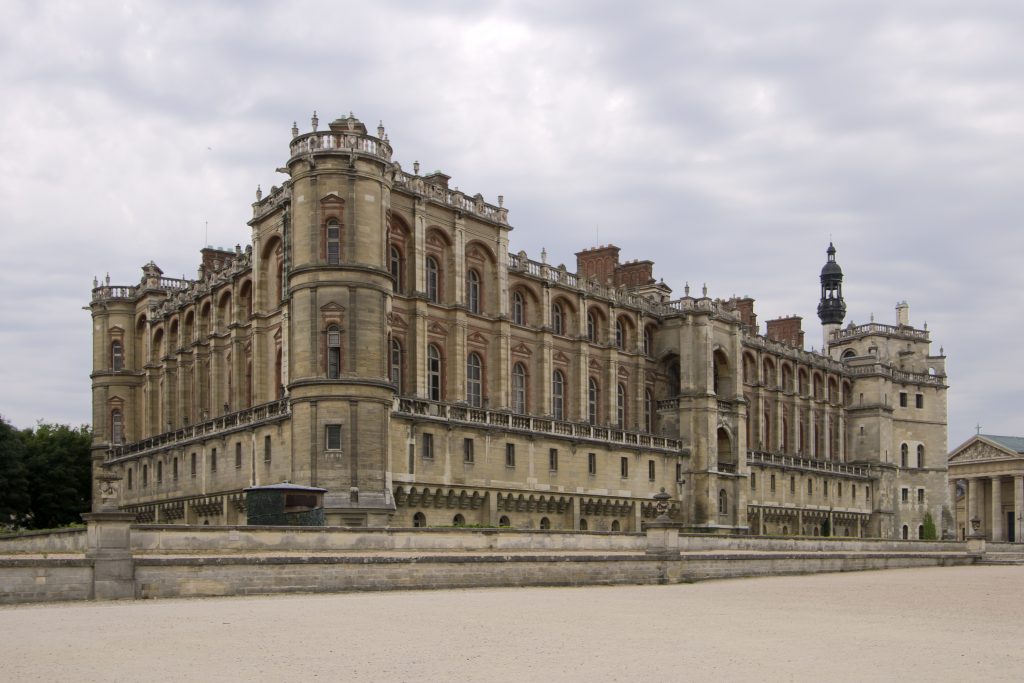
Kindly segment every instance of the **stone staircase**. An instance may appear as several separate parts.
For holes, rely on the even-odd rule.
[[[983,558],[977,564],[994,565],[1024,565],[1024,544],[994,543],[987,543]]]

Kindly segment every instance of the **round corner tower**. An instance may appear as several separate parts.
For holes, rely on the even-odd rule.
[[[392,166],[391,149],[381,125],[375,137],[351,114],[331,122],[326,130],[319,130],[315,112],[311,132],[301,134],[293,126],[286,186],[290,200],[283,228],[282,277],[275,283],[287,305],[287,388],[292,408],[293,472],[296,480],[328,489],[324,505],[328,524],[379,526],[385,524],[393,508],[386,483],[388,431],[395,390],[388,378],[387,356],[392,283],[386,260]],[[260,241],[260,224],[254,220],[254,241]]]

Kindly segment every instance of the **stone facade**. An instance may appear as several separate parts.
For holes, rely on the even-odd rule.
[[[955,517],[953,524],[959,539],[983,538],[990,541],[1024,543],[1024,450],[1024,438],[979,434],[952,450],[948,462],[950,497],[955,503],[953,507]]]
[[[654,493],[669,491],[671,517],[687,529],[704,532],[898,537],[903,526],[916,530],[926,510],[939,520],[947,508],[945,358],[929,354],[929,332],[911,327],[903,308],[896,324],[838,325],[846,308],[831,278],[842,278],[831,247],[822,287],[827,351],[805,352],[799,317],[767,322],[770,335],[760,336],[752,300],[685,295],[673,301],[670,288],[653,277],[653,261],[619,262],[619,247],[605,246],[578,252],[576,271],[510,252],[508,210],[450,187],[448,175],[401,169],[381,125],[373,135],[352,115],[302,134],[293,127],[286,181],[253,203],[251,244],[231,250],[205,249],[195,280],[169,279],[151,262],[136,286],[95,283],[92,295],[94,464],[123,478],[118,505],[145,523],[242,524],[246,487],[285,482],[324,488],[327,524],[373,526],[491,525],[543,529],[634,531],[655,515]]]

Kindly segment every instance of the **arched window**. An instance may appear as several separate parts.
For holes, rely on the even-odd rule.
[[[917,467],[922,469],[925,465],[925,449],[922,443],[917,446]]]
[[[597,323],[595,315],[589,311],[587,313],[587,339],[594,343],[597,339]]]
[[[460,513],[454,516],[453,521],[453,526],[460,527],[465,525],[465,517]]]
[[[482,362],[480,357],[477,353],[473,352],[467,356],[466,377],[466,389],[467,401],[470,406],[478,408],[482,406]]]
[[[909,538],[909,530],[908,525],[903,525],[902,528],[902,539],[904,540],[908,540]]]
[[[721,516],[727,514],[728,510],[728,498],[727,493],[724,489],[720,489],[718,497],[718,512]]]
[[[499,527],[511,527],[510,519],[506,516],[502,515],[499,519]]]
[[[522,363],[517,362],[513,367],[512,376],[512,406],[513,412],[522,414],[527,412],[526,405],[526,370]]]
[[[651,356],[653,352],[653,342],[652,333],[650,328],[644,328],[643,335],[643,351],[646,356]]]
[[[327,226],[327,263],[333,266],[335,266],[341,263],[341,225],[336,221],[331,221]]]
[[[565,335],[565,324],[562,306],[558,303],[554,303],[552,306],[552,330],[554,334],[561,335]]]
[[[402,292],[402,255],[400,250],[396,246],[392,245],[389,250],[389,255],[390,259],[389,264],[390,273],[393,280],[393,292]]]
[[[621,530],[621,526],[619,520],[613,520],[611,526],[611,531],[614,532],[618,532]]]
[[[515,290],[512,297],[512,322],[519,325],[525,324],[525,301],[521,292]]]
[[[442,364],[440,351],[434,344],[428,345],[427,360],[428,399],[434,401],[441,401],[441,396]]]
[[[416,512],[413,517],[413,526],[417,528],[421,528],[426,526],[426,519],[424,513],[420,512]]]
[[[598,420],[599,392],[599,386],[597,380],[591,376],[588,382],[588,420],[591,424],[596,425]]]
[[[615,327],[615,337],[616,347],[620,350],[624,350],[625,342],[625,332],[623,324],[620,320],[616,320]]]
[[[909,451],[907,443],[903,443],[901,446],[901,459],[900,464],[902,468],[908,468],[908,453]]]
[[[552,376],[552,415],[555,420],[564,420],[564,404],[565,378],[563,374],[560,370],[554,370]]]
[[[429,302],[438,303],[440,299],[439,268],[437,260],[432,256],[427,256],[425,263],[426,287],[426,295]]]
[[[480,275],[476,270],[471,269],[467,271],[466,284],[467,309],[472,313],[479,314],[481,309],[480,305],[481,297],[480,286],[481,288]]]
[[[548,517],[542,517],[540,521],[540,530],[548,530],[551,528],[550,521]]]
[[[582,518],[581,518],[579,522],[579,530],[582,531],[587,531],[588,529],[588,523],[586,519]]]
[[[924,529],[923,525],[919,525],[918,527],[917,534],[917,539],[921,541],[924,537]]]
[[[654,398],[651,390],[647,389],[644,393],[645,419],[645,431],[653,434],[654,403]]]
[[[400,343],[396,340],[392,338],[390,346],[390,375],[391,383],[395,386],[400,394],[402,390],[402,351]]]
[[[116,408],[111,411],[110,420],[111,418],[111,442],[117,444],[124,442],[123,423],[123,418],[122,411]]]
[[[124,364],[124,358],[122,341],[115,340],[110,343],[111,357],[111,369],[114,371],[119,371],[123,370]]]
[[[617,425],[619,429],[624,429],[627,423],[626,408],[626,388],[624,384],[621,383],[617,385],[616,396],[616,415]]]
[[[327,375],[329,379],[338,379],[340,376],[341,358],[341,339],[340,330],[337,325],[330,325],[327,329]]]

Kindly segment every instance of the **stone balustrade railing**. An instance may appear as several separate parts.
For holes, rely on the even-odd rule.
[[[353,131],[340,133],[329,130],[307,133],[292,140],[290,144],[290,157],[311,153],[326,151],[356,151],[376,156],[386,161],[391,161],[393,150],[388,142],[368,135]]]
[[[438,184],[428,182],[422,176],[406,173],[397,167],[394,178],[394,187],[400,187],[433,201],[496,223],[508,225],[508,209],[487,203],[480,194],[469,196],[456,189],[450,189]]]
[[[883,335],[921,341],[929,341],[929,330],[920,330],[907,326],[895,326],[876,323],[869,323],[833,330],[831,337],[833,341],[847,340],[869,335]]]
[[[513,413],[396,396],[393,409],[395,413],[433,419],[440,421],[493,426],[516,431],[551,434],[579,439],[676,452],[681,449],[681,441],[647,433],[546,418]]]
[[[206,439],[244,427],[250,428],[263,423],[287,417],[290,413],[290,404],[287,398],[272,401],[173,430],[131,443],[111,446],[106,453],[105,460],[111,462],[127,456],[140,455],[159,450],[172,446],[182,446],[197,440]]]
[[[868,478],[868,468],[860,466],[830,461],[805,458],[778,453],[773,453],[764,451],[751,450],[747,452],[747,464],[755,463],[772,464],[800,469],[862,477]]]

